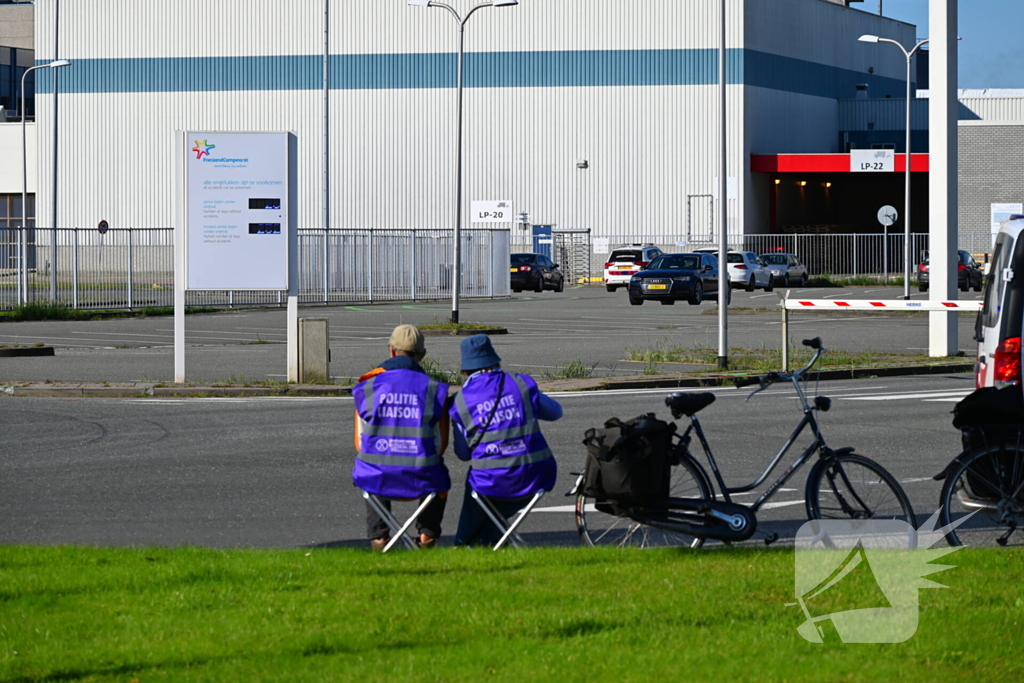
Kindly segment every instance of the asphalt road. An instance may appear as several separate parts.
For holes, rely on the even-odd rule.
[[[5,444],[0,453],[0,543],[241,547],[283,547],[364,544],[363,503],[349,482],[353,459],[351,399],[248,398],[244,399],[57,399],[1,398],[0,409]],[[822,382],[821,393],[837,399],[832,411],[822,415],[822,428],[831,447],[855,446],[858,452],[881,462],[904,484],[921,521],[938,506],[939,484],[930,479],[958,452],[959,434],[949,423],[951,406],[974,388],[971,375]],[[566,416],[544,429],[559,462],[559,484],[525,524],[526,538],[535,543],[578,544],[568,491],[583,461],[582,432],[612,416],[627,418],[652,410],[665,417],[664,390],[559,394]],[[801,416],[791,392],[780,386],[744,403],[745,391],[729,388],[714,389],[719,400],[699,414],[728,482],[737,484],[755,480]],[[779,505],[762,514],[762,527],[789,539],[803,520],[804,469],[772,500]],[[454,486],[445,521],[446,534],[453,533],[461,503],[466,466],[449,457]]]
[[[601,286],[569,288],[564,293],[522,294],[507,299],[463,301],[461,320],[507,327],[510,334],[494,339],[506,367],[542,378],[577,360],[593,368],[594,376],[643,374],[645,364],[626,360],[629,350],[669,347],[718,347],[716,304],[708,302],[698,307],[685,304],[630,306],[624,289],[609,294]],[[173,381],[173,320],[169,317],[81,322],[0,323],[0,344],[48,344],[57,348],[55,358],[0,358],[0,381]],[[230,312],[187,316],[186,374],[189,381],[283,380],[286,371],[285,312],[279,309],[249,309]],[[329,318],[332,357],[331,374],[337,381],[357,377],[383,360],[390,330],[399,323],[427,324],[448,319],[450,301],[428,303],[317,307],[300,308],[300,316]],[[794,314],[791,319],[791,340],[820,335],[835,350],[927,353],[928,317],[873,313]],[[750,308],[776,306],[776,293],[733,291],[734,314],[729,317],[730,347],[777,348],[781,345],[781,315],[775,310],[751,315]],[[896,299],[902,288],[793,289],[800,298]],[[459,338],[428,338],[428,354],[449,369],[457,368]],[[959,348],[973,357],[973,315],[959,316]],[[663,364],[658,371],[673,372],[675,367]],[[972,292],[962,295],[973,299],[981,295]]]

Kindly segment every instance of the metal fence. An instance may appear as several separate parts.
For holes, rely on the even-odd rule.
[[[170,228],[140,228],[112,229],[101,235],[94,229],[9,228],[0,230],[0,310],[10,310],[22,302],[52,301],[79,309],[164,307],[173,305],[174,277],[174,230]],[[447,298],[451,295],[453,238],[450,230],[416,229],[299,229],[299,298],[300,304],[423,300]],[[508,271],[510,244],[508,229],[463,229],[462,297],[506,297],[510,294]],[[278,305],[285,302],[285,293],[274,291],[195,291],[187,293],[188,306]]]
[[[777,251],[796,254],[807,266],[812,277],[826,274],[839,277],[855,277],[861,275],[883,275],[902,276],[904,267],[904,234],[891,232],[888,236],[881,234],[789,234],[767,235],[733,235],[728,238],[729,247],[762,254]],[[694,235],[679,243],[666,243],[664,236],[617,235],[609,237],[610,249],[622,244],[653,244],[668,252],[682,252],[704,247],[717,247],[717,237],[709,235]],[[983,260],[992,250],[992,238],[990,234],[972,233],[959,235],[958,246]],[[929,237],[927,233],[911,234],[911,258],[914,273],[928,252]],[[601,274],[606,253],[592,255],[592,271],[596,277]]]

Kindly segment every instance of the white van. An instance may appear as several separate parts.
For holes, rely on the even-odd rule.
[[[1022,320],[1024,316],[1024,238],[1024,216],[1014,215],[1002,224],[996,239],[984,291],[984,302],[975,324],[975,340],[979,343],[976,369],[976,388],[1020,385],[1022,374]]]

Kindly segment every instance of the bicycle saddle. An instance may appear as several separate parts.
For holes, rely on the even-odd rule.
[[[692,416],[699,411],[713,403],[716,397],[711,393],[697,393],[675,392],[666,397],[665,403],[671,410],[674,417],[678,417],[682,415]]]

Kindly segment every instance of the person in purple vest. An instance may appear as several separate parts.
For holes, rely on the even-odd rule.
[[[400,325],[394,329],[389,341],[390,359],[361,377],[353,392],[356,408],[355,423],[355,443],[357,454],[352,476],[354,486],[382,498],[384,506],[390,510],[391,499],[421,499],[431,492],[440,492],[417,520],[420,547],[433,548],[441,534],[441,524],[451,483],[449,473],[442,457],[448,442],[448,385],[429,377],[419,364],[426,355],[424,336],[416,326]],[[373,549],[382,550],[390,539],[388,526],[367,503],[367,533]]]
[[[561,404],[542,393],[533,379],[526,375],[502,371],[501,361],[487,336],[480,333],[461,342],[461,369],[465,381],[449,411],[454,424],[454,447],[457,458],[471,463],[455,542],[457,546],[481,543],[494,544],[500,537],[498,530],[470,496],[471,489],[488,497],[506,518],[514,514],[538,490],[550,491],[555,484],[557,469],[555,460],[540,430],[539,420],[555,421],[563,415]]]

